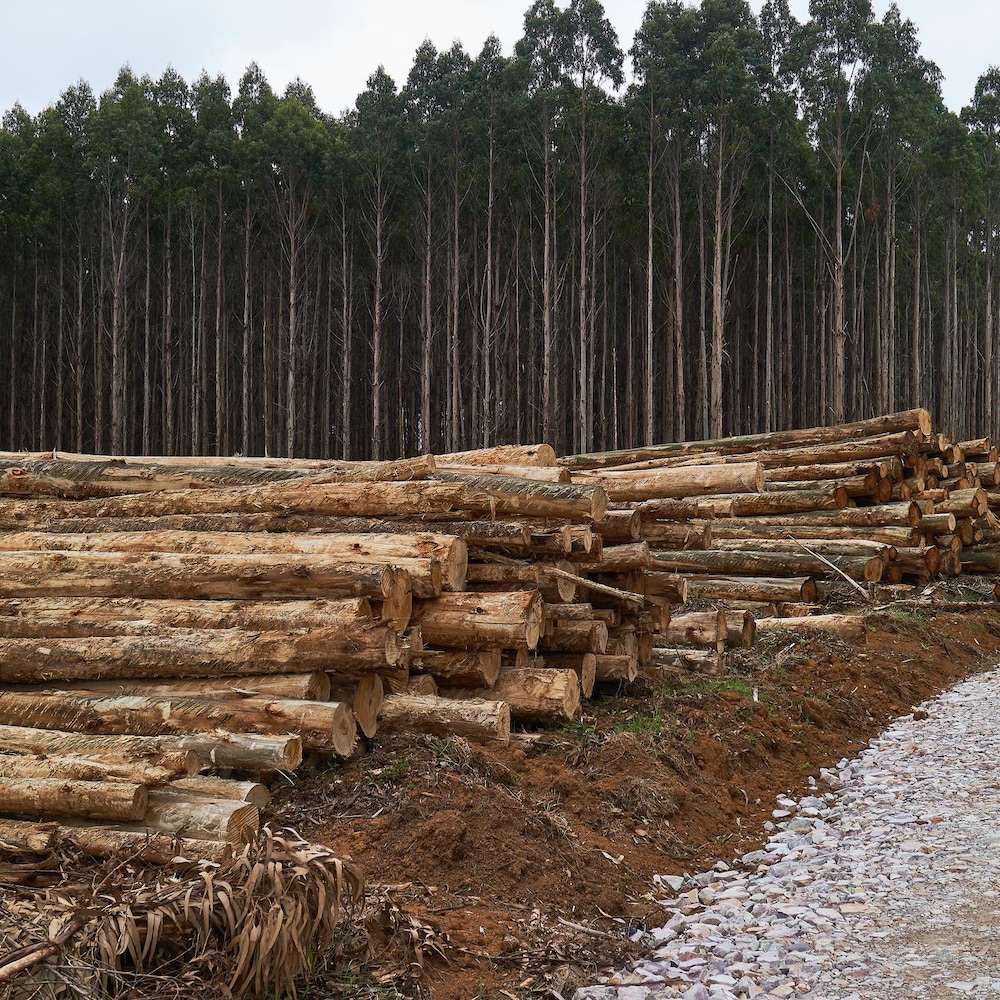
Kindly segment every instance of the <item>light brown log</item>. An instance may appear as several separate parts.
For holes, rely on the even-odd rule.
[[[569,621],[592,620],[598,617],[605,621],[604,616],[597,616],[593,604],[582,602],[578,603],[545,603],[544,612],[546,625],[562,621]],[[607,625],[618,624],[618,621],[606,621]],[[611,611],[612,615],[618,616],[617,611]]]
[[[81,781],[123,781],[146,786],[164,785],[181,777],[195,776],[199,768],[197,754],[180,752],[169,757],[163,755],[156,764],[138,760],[118,760],[93,757],[0,753],[0,778],[60,778]]]
[[[634,625],[630,623],[626,625],[608,628],[608,640],[605,653],[609,655],[628,655],[638,658],[638,650],[639,644],[638,635]]]
[[[365,737],[372,739],[376,735],[379,715],[385,695],[385,685],[382,677],[376,674],[362,676],[355,684],[331,687],[329,696],[331,700],[350,704],[358,727]]]
[[[470,588],[479,583],[502,584],[512,587],[523,584],[529,584],[538,585],[540,572],[540,568],[537,564],[525,562],[481,563],[473,562],[469,564],[467,578]]]
[[[194,797],[202,797],[214,799],[228,799],[252,804],[262,810],[270,801],[271,795],[266,785],[255,781],[244,781],[218,777],[200,775],[176,780],[158,790],[170,794],[178,795],[185,798]]]
[[[801,483],[815,483],[814,489],[826,484],[822,481],[840,479],[873,473],[879,478],[889,478],[897,481],[904,478],[904,463],[900,456],[882,456],[875,458],[869,458],[839,463],[824,463],[812,465],[793,465],[776,468],[772,476],[768,477],[768,489],[772,486],[772,480],[795,481]],[[919,474],[923,474],[924,465],[923,460],[919,455],[907,456],[912,461],[911,470],[921,469]],[[799,489],[808,488],[800,485]]]
[[[605,488],[611,500],[632,502],[653,499],[667,499],[719,494],[758,493],[764,489],[764,472],[759,463],[736,463],[716,466],[704,466],[649,470],[644,472],[621,472],[610,470],[598,473],[575,474],[574,481],[599,484]]]
[[[957,533],[950,535],[930,535],[924,536],[928,545],[935,546],[943,551],[947,551],[959,554],[965,548],[965,544],[962,539]]]
[[[142,785],[119,781],[84,781],[54,777],[0,778],[0,812],[34,816],[61,817],[77,817],[121,821],[135,821],[141,819],[147,808],[147,789]]]
[[[595,666],[596,682],[600,684],[610,684],[631,683],[637,677],[639,669],[636,657],[625,655],[596,654],[595,659]]]
[[[437,464],[493,465],[498,464],[532,467],[551,467],[556,465],[556,458],[554,450],[550,445],[542,443],[533,445],[506,445],[461,452],[436,455]]]
[[[603,653],[607,652],[608,636],[608,628],[602,621],[567,621],[552,629],[539,640],[539,649],[551,652],[582,653]]]
[[[352,678],[390,664],[386,655],[391,642],[382,626],[373,625],[366,631],[348,635],[334,628],[290,635],[276,632],[251,633],[236,629],[192,630],[182,629],[160,630],[147,635],[98,636],[89,638],[0,639],[0,682],[6,684],[109,679],[218,677],[232,675],[325,671]],[[390,648],[398,650],[398,640],[393,633]]]
[[[575,719],[580,713],[580,682],[577,673],[573,669],[528,668],[502,671],[494,687],[487,692],[470,689],[446,689],[447,697],[463,699],[487,697],[495,698],[509,704],[512,718],[532,722],[557,722]]]
[[[688,578],[682,574],[648,571],[644,575],[644,583],[646,595],[664,596],[673,603],[682,604],[687,602]]]
[[[541,595],[536,590],[519,592],[447,594],[432,600],[415,602],[411,621],[421,627],[424,640],[430,647],[455,647],[476,646],[511,649],[524,645],[531,649],[536,647],[543,625],[544,608]]]
[[[990,454],[992,447],[991,439],[988,437],[983,438],[977,438],[959,442],[958,446],[966,457],[970,458],[976,458]]]
[[[238,628],[253,631],[289,631],[330,627],[341,622],[358,622],[372,619],[373,611],[367,598],[349,598],[341,600],[253,601],[146,600],[118,597],[69,597],[50,598],[0,599],[0,618],[22,618],[25,622],[66,623],[67,631],[46,634],[85,635],[111,634],[123,623],[137,622],[169,627],[190,628]]]
[[[909,573],[921,575],[934,575],[941,570],[942,550],[933,545],[925,548],[897,548],[893,563],[901,569],[903,573]]]
[[[144,556],[154,552],[228,556],[267,555],[277,557],[300,557],[300,571],[311,571],[306,557],[314,557],[322,563],[393,565],[409,571],[414,591],[419,596],[434,596],[442,590],[464,590],[468,553],[464,541],[453,536],[428,533],[408,535],[396,534],[326,534],[322,535],[167,531],[145,531],[61,535],[48,532],[14,532],[0,535],[0,552],[40,551],[133,553]]]
[[[864,617],[860,615],[836,614],[824,614],[790,618],[761,618],[757,620],[757,629],[763,632],[786,631],[804,635],[815,633],[832,634],[851,641],[863,641],[866,634],[866,627]]]
[[[501,649],[424,649],[415,660],[419,669],[433,676],[440,687],[454,687],[489,688],[493,686],[501,669]]]
[[[560,560],[554,563],[547,563],[540,565],[538,588],[545,601],[552,603],[569,603],[575,599],[578,589],[585,585],[585,581],[580,575],[575,564],[566,560]]]
[[[721,653],[726,647],[728,631],[725,612],[718,610],[703,612],[693,612],[673,616],[670,624],[657,639],[654,645],[671,646],[682,645],[713,649]]]
[[[717,522],[713,525],[713,547],[720,547],[723,540],[741,539],[750,541],[760,538],[783,538],[803,540],[808,544],[808,540],[847,541],[861,541],[892,546],[910,546],[918,543],[921,536],[920,528],[913,527],[887,526],[883,527],[812,525],[771,525],[769,521],[762,519],[758,522],[747,524],[745,519],[734,519]]]
[[[625,542],[639,540],[641,533],[641,516],[636,509],[630,510],[609,510],[601,520],[594,526],[600,533],[605,542]]]
[[[442,697],[418,697],[406,694],[393,694],[386,697],[380,718],[380,727],[386,732],[422,732],[440,736],[456,735],[480,741],[498,740],[505,743],[510,739],[510,709],[506,702],[479,698],[458,700]]]
[[[709,519],[716,517],[732,517],[732,503],[728,497],[712,497],[707,500],[685,499],[648,500],[634,506],[643,519],[678,521]]]
[[[422,697],[435,697],[439,695],[439,690],[435,680],[430,674],[414,674],[409,677],[405,693],[410,695]]]
[[[64,693],[47,695],[5,691],[0,693],[0,723],[7,726],[23,726],[72,732],[155,736],[206,733],[215,730],[232,733],[254,733],[263,735],[298,734],[305,749],[331,751],[341,756],[349,756],[356,743],[356,725],[349,705],[285,699],[250,698],[238,700],[206,701],[194,698],[147,698],[139,696],[93,697]]]
[[[100,695],[136,695],[146,697],[195,697],[205,699],[238,699],[248,697],[275,697],[302,700],[329,701],[331,688],[329,675],[321,671],[314,671],[309,673],[235,676],[220,678],[188,679],[170,679],[145,678],[104,681],[52,682],[46,685],[46,689]],[[4,629],[0,623],[0,635]]]
[[[712,547],[712,520],[676,521],[665,521],[643,518],[641,525],[641,535],[653,548],[686,549],[707,549]]]
[[[724,612],[726,627],[726,645],[730,648],[750,649],[754,644],[756,635],[756,625],[754,615],[749,610],[727,610]]]
[[[252,804],[236,800],[174,795],[157,790],[150,790],[148,809],[138,824],[143,828],[199,840],[217,840],[232,844],[247,843],[254,839],[259,831],[259,810]]]
[[[322,484],[296,480],[256,487],[239,487],[124,496],[95,500],[9,500],[0,502],[0,520],[31,511],[40,519],[76,517],[152,517],[181,514],[230,514],[239,513],[318,514],[374,517],[419,515],[456,510],[466,493],[461,484],[435,480],[404,482],[361,482]]]
[[[575,672],[579,680],[581,698],[588,699],[592,696],[596,680],[597,660],[596,654],[585,653],[583,654],[547,654],[543,659],[538,657],[536,662],[532,662],[530,666],[537,668],[546,668],[556,670],[571,670]]]
[[[738,538],[718,538],[713,545],[713,550],[743,552],[749,550],[773,553],[783,553],[800,554],[807,550],[829,556],[851,556],[863,558],[880,558],[884,564],[888,563],[894,552],[894,547],[882,543],[856,538],[830,540],[826,539],[799,538],[793,539],[781,536],[781,529],[776,530],[778,537],[756,537],[751,540]]]
[[[734,520],[746,527],[756,526],[771,527],[833,526],[878,527],[892,526],[915,527],[919,525],[921,515],[920,508],[914,503],[897,503],[862,507],[848,507],[844,509],[762,517],[742,517]],[[725,526],[716,522],[712,525],[714,532]]]
[[[471,475],[499,475],[533,481],[560,483],[567,483],[572,480],[569,471],[558,467],[524,466],[501,464],[491,464],[475,465],[450,463],[438,463],[437,471],[444,473],[455,473]]]
[[[409,624],[412,611],[413,594],[411,589],[407,588],[404,590],[399,590],[382,601],[373,603],[373,611],[392,629],[399,633],[405,631]]]
[[[379,563],[341,562],[318,557],[270,555],[218,556],[172,553],[128,554],[100,552],[0,552],[0,597],[131,596],[143,598],[174,598],[221,599],[293,596],[324,597],[362,596],[383,599],[410,589],[408,572]]]
[[[735,517],[793,514],[824,510],[841,510],[847,506],[849,497],[844,487],[835,487],[828,490],[790,490],[785,492],[756,494],[740,494],[729,497],[726,501],[731,501],[731,514]]]
[[[928,514],[923,515],[920,522],[920,529],[923,533],[933,535],[941,535],[954,533],[957,525],[957,519],[955,514],[947,512]]]
[[[42,854],[52,852],[58,841],[58,827],[55,823],[38,824],[4,818],[0,818],[0,850],[13,854],[24,852]]]
[[[258,770],[294,770],[302,761],[302,740],[297,736],[261,736],[253,734],[216,732],[167,736],[104,735],[5,725],[0,725],[0,752],[72,755],[114,761],[144,760],[155,765],[170,759],[179,753],[194,751],[205,766]]]
[[[786,578],[762,578],[731,576],[691,575],[687,579],[688,591],[692,598],[711,600],[740,600],[760,602],[777,602],[812,603],[816,598],[816,582],[810,577]]]
[[[558,460],[561,465],[571,468],[603,468],[647,459],[689,455],[709,451],[737,454],[760,450],[809,445],[894,434],[905,431],[930,434],[931,420],[927,409],[917,409],[852,423],[718,439],[657,445],[635,450],[571,456]],[[888,448],[882,454],[890,454],[896,449]]]
[[[443,485],[461,485],[461,494],[454,504],[456,508],[497,516],[522,515],[535,517],[598,521],[604,516],[607,508],[607,494],[599,485],[561,484],[529,481],[510,477],[439,472],[436,479]]]
[[[753,575],[788,576],[823,575],[832,572],[829,563],[852,579],[878,583],[886,566],[880,557],[825,556],[821,558],[806,551],[776,553],[744,549],[740,551],[658,551],[650,566],[656,570],[724,575]]]
[[[620,573],[638,569],[643,569],[649,565],[650,557],[650,546],[645,540],[618,545],[605,547],[602,552],[599,560],[595,561],[587,560],[577,564],[587,573]]]
[[[984,515],[989,508],[989,502],[985,491],[980,488],[976,489],[960,490],[953,492],[947,500],[936,504],[934,513],[951,513],[958,517],[975,517]]]
[[[60,826],[56,832],[59,842],[72,844],[87,856],[102,858],[129,858],[149,864],[167,865],[178,860],[200,860],[223,863],[233,856],[233,846],[224,842],[180,838],[147,830],[129,830],[89,824],[74,826]]]
[[[527,646],[521,646],[517,650],[511,651],[505,651],[501,650],[500,661],[501,669],[508,668],[514,668],[519,669],[530,665],[529,661],[533,659],[536,654],[528,650]]]

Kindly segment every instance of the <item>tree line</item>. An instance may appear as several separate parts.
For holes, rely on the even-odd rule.
[[[0,132],[0,447],[120,453],[276,454],[359,459],[544,439],[562,453],[826,423],[923,404],[954,435],[998,434],[997,173],[1000,166],[1000,69],[985,71],[961,116],[942,105],[939,69],[922,55],[915,27],[893,5],[879,22],[868,0],[810,0],[808,20],[797,22],[784,0],[768,0],[758,18],[744,0],[652,0],[627,54],[598,0],[534,0],[511,55],[492,36],[478,54],[421,44],[402,87],[378,68],[348,114],[324,114],[307,84],[296,80],[279,96],[252,64],[232,93],[224,78],[204,75],[190,84],[170,68],[157,81],[124,69],[100,98],[81,80],[34,118],[15,105]]]

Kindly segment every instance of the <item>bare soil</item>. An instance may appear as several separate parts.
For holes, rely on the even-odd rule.
[[[580,722],[540,733],[519,734],[507,747],[415,736],[378,737],[366,752],[331,769],[306,771],[276,796],[265,819],[327,844],[362,867],[370,882],[361,932],[315,976],[315,995],[342,997],[500,998],[569,997],[575,988],[643,953],[632,939],[663,922],[652,875],[704,870],[718,860],[728,861],[760,844],[777,792],[802,793],[819,770],[855,753],[890,720],[977,670],[995,665],[1000,657],[1000,609],[968,613],[887,612],[874,619],[863,647],[831,639],[769,638],[734,656],[726,677],[598,696]]]

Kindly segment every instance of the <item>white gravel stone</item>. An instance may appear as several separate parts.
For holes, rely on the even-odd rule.
[[[664,926],[648,935],[655,957],[616,977],[619,984],[638,974],[648,986],[598,986],[577,990],[573,1000],[731,1000],[735,998],[831,1000],[930,1000],[946,996],[996,1000],[1000,995],[1000,835],[1000,674],[1000,670],[973,678],[924,706],[927,718],[903,717],[856,758],[818,772],[829,793],[809,782],[813,793],[797,801],[785,794],[777,798],[767,844],[735,861],[692,876],[658,876],[656,883],[677,897],[664,902]]]

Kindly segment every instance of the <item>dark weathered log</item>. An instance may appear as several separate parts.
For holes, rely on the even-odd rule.
[[[634,509],[638,511],[643,519],[672,521],[701,520],[717,517],[732,517],[731,500],[727,497],[714,497],[709,500],[701,499],[676,499],[650,500],[634,505]]]
[[[67,694],[33,694],[5,691],[0,694],[0,724],[91,733],[143,735],[177,735],[216,730],[233,733],[299,734],[306,749],[332,751],[341,756],[350,756],[356,741],[356,728],[353,715],[348,705],[286,699],[254,699],[207,701],[195,698],[144,698],[139,696],[91,697]]]
[[[535,648],[543,626],[544,609],[541,595],[536,591],[514,591],[516,592],[448,594],[432,600],[415,602],[412,617],[413,623],[421,627],[424,640],[431,647],[452,647],[481,646],[487,648],[513,649],[524,645],[531,649]]]
[[[503,584],[511,587],[523,584],[532,584],[537,586],[539,582],[540,568],[536,563],[518,562],[488,563],[473,562],[469,564],[467,575],[467,586],[474,586],[482,583]]]
[[[747,610],[728,610],[724,612],[726,627],[726,645],[731,648],[737,648],[748,649],[752,647],[755,641],[756,633],[756,626],[753,614]]]
[[[387,732],[423,732],[441,736],[456,735],[480,741],[498,740],[505,743],[510,739],[510,708],[506,702],[494,700],[472,699],[455,700],[442,697],[421,697],[404,694],[393,694],[386,697],[380,718],[380,728]]]
[[[0,552],[0,597],[120,596],[124,594],[144,598],[249,599],[265,596],[353,597],[358,596],[385,599],[410,589],[409,575],[403,570],[382,564],[338,561],[322,557],[270,555],[216,556],[176,553],[45,552]]]
[[[46,854],[53,850],[58,842],[58,828],[55,823],[37,824],[15,820],[0,818],[0,849],[12,854],[23,853]]]
[[[676,521],[665,521],[643,518],[641,524],[642,536],[652,548],[685,549],[707,549],[712,547],[712,520]]]

